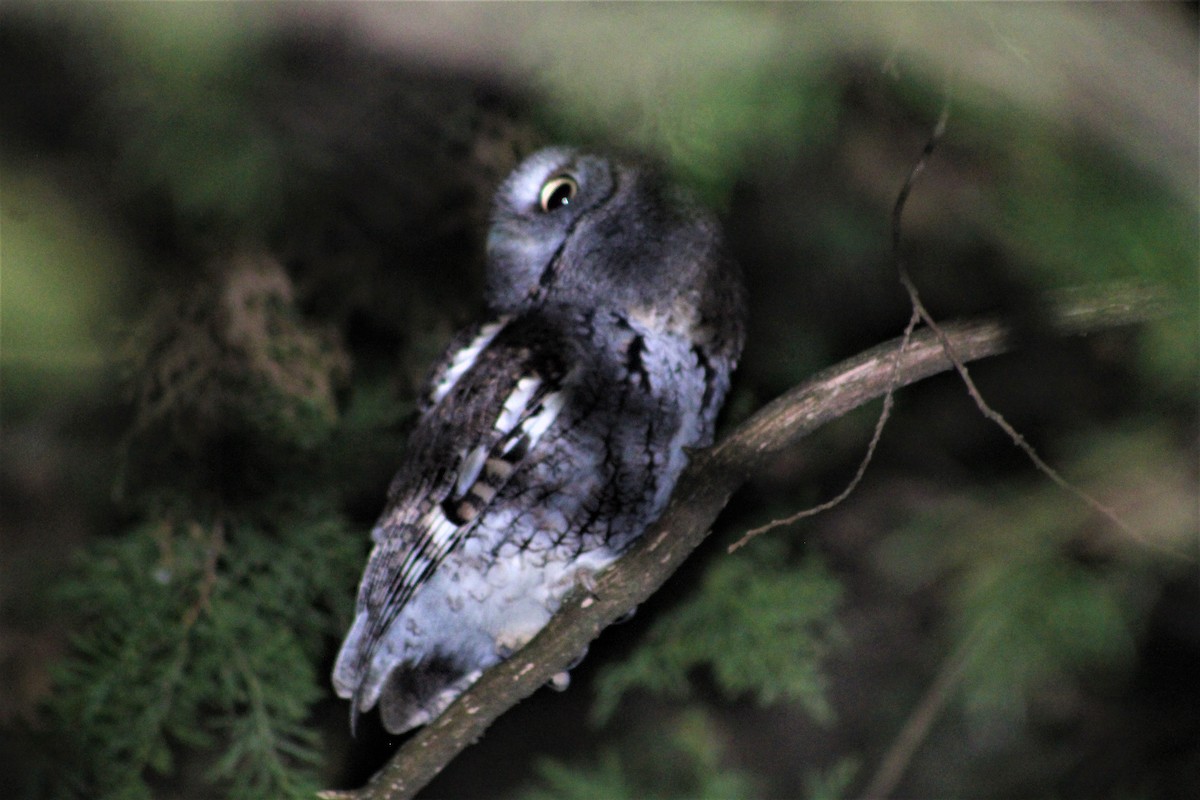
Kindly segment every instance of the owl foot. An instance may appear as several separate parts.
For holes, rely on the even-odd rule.
[[[569,670],[573,669],[581,663],[587,654],[588,648],[585,646],[581,651],[564,670],[557,673],[548,681],[547,686],[557,691],[564,691],[569,687],[570,681]]]
[[[596,591],[597,585],[595,578],[596,573],[593,569],[582,568],[577,571],[576,576],[576,583],[580,586],[593,598],[597,597]]]

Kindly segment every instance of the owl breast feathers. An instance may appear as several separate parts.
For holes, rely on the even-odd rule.
[[[459,334],[427,383],[419,418],[371,539],[375,542],[360,585],[355,618],[335,665],[332,681],[339,696],[352,700],[352,716],[379,705],[385,728],[396,734],[432,720],[487,669],[520,648],[542,629],[573,585],[613,562],[660,514],[686,461],[686,448],[707,445],[743,341],[744,299],[738,271],[723,253],[717,226],[711,217],[661,180],[654,171],[564,149],[548,149],[525,160],[498,190],[487,247],[486,299],[492,318]]]

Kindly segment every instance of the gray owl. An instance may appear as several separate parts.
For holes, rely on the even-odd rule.
[[[374,545],[359,588],[355,618],[333,670],[337,695],[352,700],[352,718],[379,703],[384,727],[396,734],[431,721],[486,670],[523,646],[546,624],[570,589],[613,562],[659,516],[687,459],[687,449],[708,444],[744,338],[744,297],[738,270],[724,254],[715,221],[650,170],[559,148],[540,151],[519,165],[498,190],[487,245],[486,303],[493,317],[460,333],[428,380],[416,426],[372,537]]]

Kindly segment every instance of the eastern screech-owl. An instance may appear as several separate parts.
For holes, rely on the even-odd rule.
[[[724,254],[716,222],[652,171],[557,147],[531,155],[498,190],[487,245],[486,300],[492,319],[461,332],[433,372],[421,402],[420,415],[372,538],[375,543],[359,589],[356,616],[336,662],[332,680],[339,696],[352,699],[352,717],[379,704],[385,728],[397,734],[432,720],[487,669],[523,646],[545,625],[571,587],[613,562],[662,512],[691,448],[708,444],[744,338],[744,295],[737,267]]]

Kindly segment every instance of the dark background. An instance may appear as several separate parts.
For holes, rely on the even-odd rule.
[[[940,319],[1002,313],[1019,325],[1022,347],[971,368],[983,394],[1065,477],[1115,510],[1139,535],[1133,539],[1052,484],[973,406],[957,377],[941,376],[904,391],[864,483],[841,507],[773,533],[787,565],[818,564],[840,599],[814,629],[814,687],[764,703],[761,689],[730,690],[717,666],[692,668],[686,698],[640,689],[601,727],[587,721],[605,671],[641,653],[687,650],[687,642],[654,644],[656,622],[705,603],[705,578],[726,558],[723,548],[749,528],[836,495],[854,472],[873,427],[877,404],[829,426],[742,489],[711,540],[631,622],[603,634],[563,695],[542,691],[506,715],[431,786],[430,796],[508,796],[540,786],[552,796],[853,796],[864,788],[903,724],[956,654],[966,657],[895,793],[911,797],[1189,798],[1200,795],[1200,590],[1197,574],[1197,18],[1195,4],[731,5],[65,4],[0,7],[0,796],[273,796],[362,783],[395,747],[374,722],[354,741],[326,678],[384,491],[403,441],[414,385],[454,329],[478,312],[489,194],[521,156],[560,141],[656,158],[721,214],[749,287],[752,329],[723,422],[728,426],[817,370],[901,332],[909,313],[890,247],[890,207],[950,91],[950,127],[905,209],[904,255],[929,309]],[[253,701],[195,690],[99,693],[120,670],[107,660],[126,641],[130,687],[181,619],[193,661],[230,655],[201,634],[237,604],[248,632],[265,619],[296,635],[295,649],[250,669],[274,694],[309,760],[265,747],[300,778],[241,785],[254,755],[231,772],[215,767],[252,717]],[[1171,315],[1155,324],[1064,341],[1048,334],[1038,298],[1052,288],[1115,281],[1150,282],[1172,299]],[[190,558],[194,576],[138,618],[118,590]],[[269,566],[313,546],[294,592]],[[336,526],[324,551],[303,524]],[[149,745],[106,751],[135,728]],[[275,666],[304,664],[292,678]]]

